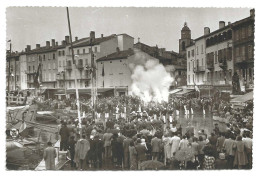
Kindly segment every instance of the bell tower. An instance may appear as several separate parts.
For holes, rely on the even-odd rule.
[[[179,39],[179,54],[183,56],[186,56],[186,47],[190,45],[191,45],[192,41],[191,36],[191,31],[187,25],[187,21],[186,23],[185,21],[184,26],[181,31],[181,39]]]

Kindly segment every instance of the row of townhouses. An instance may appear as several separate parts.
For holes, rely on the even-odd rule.
[[[54,39],[47,41],[45,46],[36,45],[34,49],[28,44],[23,52],[7,52],[6,83],[7,87],[7,91],[35,89],[35,76],[39,70],[40,88],[45,90],[48,96],[53,95],[57,95],[60,97],[65,94],[69,96],[75,95],[75,79],[76,77],[80,95],[90,95],[92,86],[91,79],[92,58],[94,58],[95,71],[96,75],[96,83],[98,94],[109,92],[115,94],[128,94],[131,88],[132,81],[131,77],[132,71],[129,64],[141,62],[136,58],[154,59],[158,60],[171,74],[174,79],[171,89],[182,87],[183,88],[191,89],[199,88],[201,94],[209,94],[211,89],[232,93],[232,78],[236,72],[238,75],[242,91],[249,91],[253,89],[254,73],[254,9],[251,9],[249,17],[243,19],[235,22],[226,24],[223,20],[219,22],[219,28],[211,33],[209,27],[204,27],[204,35],[194,39],[191,38],[191,31],[186,22],[181,30],[181,36],[179,40],[179,49],[178,53],[173,51],[166,51],[166,49],[141,43],[139,37],[137,43],[134,44],[134,38],[127,34],[114,34],[107,36],[102,35],[96,38],[94,31],[91,31],[89,36],[81,39],[76,38],[72,41],[76,65],[76,69],[72,62],[72,53],[70,41],[70,37],[66,35],[64,40],[60,44]]]
[[[250,16],[241,20],[231,23],[225,24],[224,20],[219,22],[219,28],[211,33],[209,27],[204,27],[204,35],[195,39],[186,47],[187,67],[187,87],[193,88],[198,87],[205,95],[211,89],[218,89],[219,91],[232,93],[232,79],[234,74],[238,74],[241,90],[242,92],[253,91],[254,83],[254,26],[255,18],[254,9],[250,10]]]
[[[55,95],[62,97],[62,95],[75,95],[75,78],[77,78],[77,85],[80,95],[91,94],[91,72],[90,68],[93,66],[91,62],[92,56],[94,58],[96,77],[96,85],[99,93],[108,92],[119,94],[128,94],[132,83],[131,75],[132,71],[129,66],[130,63],[140,62],[136,58],[140,57],[140,53],[145,59],[156,59],[162,64],[166,66],[168,70],[177,81],[172,84],[172,88],[186,84],[186,62],[184,57],[178,53],[171,51],[166,51],[165,48],[158,48],[158,46],[150,46],[140,42],[134,43],[134,38],[127,34],[114,34],[107,36],[102,35],[96,38],[94,31],[91,31],[89,37],[79,39],[76,36],[72,43],[73,46],[76,69],[72,62],[72,54],[70,40],[69,36],[65,36],[65,39],[60,44],[54,39],[47,41],[45,46],[36,45],[34,49],[28,44],[23,52],[7,53],[6,81],[7,91],[35,89],[35,77],[39,72],[40,84],[40,88],[47,92],[48,97]]]

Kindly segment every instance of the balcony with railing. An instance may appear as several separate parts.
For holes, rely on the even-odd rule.
[[[81,76],[78,78],[76,79],[79,80],[90,80],[91,78],[91,76],[89,75],[87,76]]]
[[[205,72],[206,68],[205,66],[198,66],[194,68],[193,69],[194,73]]]
[[[36,71],[25,71],[25,74],[30,74],[33,75],[31,74],[36,74]]]
[[[219,61],[219,67],[223,69],[224,70],[228,69],[227,68],[227,63],[226,58],[220,58]]]
[[[77,68],[82,70],[83,69],[84,69],[83,63],[79,63],[77,66]]]
[[[66,70],[72,70],[72,65],[67,65],[66,68]]]
[[[214,69],[214,62],[212,61],[213,62],[209,61],[207,63],[207,69],[211,70]]]

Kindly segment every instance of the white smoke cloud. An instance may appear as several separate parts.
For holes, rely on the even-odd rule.
[[[169,88],[174,79],[171,77],[170,73],[166,71],[165,67],[161,64],[160,64],[158,60],[150,57],[147,56],[149,55],[136,54],[134,59],[134,63],[130,63],[129,66],[131,68],[132,72],[131,78],[132,80],[131,90],[131,94],[140,97],[143,101],[147,102],[152,101],[157,101],[159,102],[164,101],[168,102],[169,90]]]

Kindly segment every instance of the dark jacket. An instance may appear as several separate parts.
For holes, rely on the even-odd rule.
[[[73,138],[73,140],[70,140],[68,143],[68,147],[69,151],[74,152],[75,152],[75,146],[76,142]]]
[[[104,150],[103,141],[99,140],[101,139],[96,139],[96,138],[92,141],[93,149],[93,155],[96,156],[100,154],[102,154],[103,150]]]
[[[59,135],[60,133],[61,139],[61,141],[68,141],[70,133],[69,128],[68,130],[67,126],[63,126],[60,130]]]
[[[156,137],[151,140],[152,152],[160,152],[161,148],[161,142],[162,144],[161,140],[162,139],[160,139]]]
[[[146,159],[146,149],[144,145],[139,144],[137,145],[136,146],[137,156],[137,160],[140,161],[145,161]]]

